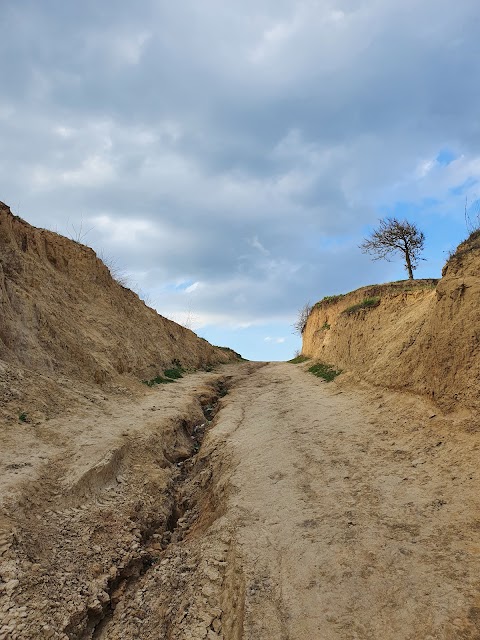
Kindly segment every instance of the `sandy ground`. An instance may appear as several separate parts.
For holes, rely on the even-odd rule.
[[[289,364],[266,366],[232,394],[232,402],[222,414],[221,429],[234,449],[239,463],[230,481],[236,490],[230,502],[229,517],[234,520],[246,583],[244,638],[290,638],[294,639],[375,638],[480,638],[480,590],[478,460],[479,432],[464,432],[469,423],[452,424],[415,399],[369,391],[351,392],[322,382]]]
[[[480,638],[480,496],[478,480],[480,425],[471,418],[445,416],[418,398],[333,382],[328,385],[294,364],[248,364],[225,367],[218,373],[189,376],[177,384],[155,389],[138,402],[92,407],[92,414],[38,426],[19,459],[30,466],[11,469],[20,453],[22,437],[2,441],[2,507],[0,521],[0,638],[70,638],[207,640],[466,639]]]

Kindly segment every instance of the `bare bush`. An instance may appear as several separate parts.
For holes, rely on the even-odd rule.
[[[83,216],[81,216],[79,221],[75,223],[70,223],[68,220],[67,224],[70,229],[69,236],[71,240],[80,244],[86,244],[84,243],[86,236],[96,227],[87,227],[84,222]]]
[[[464,210],[465,222],[468,233],[471,234],[479,230],[480,230],[480,200],[474,195],[473,200],[469,206],[468,201],[468,196],[466,196],[465,201],[465,208]]]
[[[130,288],[129,284],[130,280],[128,272],[124,268],[119,265],[118,259],[108,256],[103,250],[98,253],[99,258],[107,268],[109,271],[111,276],[117,283],[126,288]]]
[[[297,317],[293,325],[294,332],[300,335],[302,335],[305,329],[307,321],[313,307],[308,301],[302,308],[298,310]]]

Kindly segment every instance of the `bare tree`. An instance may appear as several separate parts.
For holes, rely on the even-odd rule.
[[[398,253],[402,254],[405,260],[405,267],[408,273],[409,279],[413,279],[413,272],[416,268],[420,259],[420,255],[424,247],[425,236],[416,225],[405,220],[401,221],[395,218],[386,218],[381,220],[378,228],[374,230],[369,238],[365,239],[363,243],[359,245],[363,253],[367,253],[373,255],[373,260],[384,259],[389,260],[390,253]]]
[[[302,335],[305,329],[307,321],[312,309],[312,305],[308,302],[300,309],[297,314],[297,318],[293,325],[294,332]]]

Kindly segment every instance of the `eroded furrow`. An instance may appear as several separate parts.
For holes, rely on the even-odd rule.
[[[183,415],[157,422],[155,413],[143,432],[124,439],[115,450],[111,450],[72,486],[65,487],[68,467],[59,461],[55,468],[49,467],[33,491],[26,486],[24,494],[4,506],[9,519],[3,518],[0,525],[8,524],[9,532],[3,535],[9,542],[0,549],[0,638],[57,638],[73,640],[87,640],[91,638],[130,637],[123,634],[115,635],[115,612],[127,609],[140,583],[149,580],[149,575],[172,555],[170,550],[190,536],[199,536],[204,528],[212,523],[220,512],[216,499],[208,494],[211,477],[208,452],[203,453],[202,444],[231,381],[228,377],[220,377],[193,397]]]
[[[197,492],[186,491],[185,486],[194,482],[197,471],[196,458],[201,448],[207,429],[211,426],[219,406],[218,399],[227,394],[227,386],[224,381],[219,381],[215,386],[215,396],[201,399],[201,405],[204,421],[199,424],[192,424],[185,420],[181,424],[186,437],[191,440],[191,452],[186,456],[182,454],[171,461],[178,469],[173,478],[173,487],[169,497],[170,511],[163,526],[159,527],[157,522],[153,522],[150,528],[143,531],[141,543],[141,555],[124,568],[108,586],[107,593],[109,597],[100,615],[93,619],[82,636],[82,640],[97,639],[105,637],[106,630],[113,617],[117,605],[124,599],[128,598],[135,589],[138,582],[153,566],[164,558],[169,547],[183,540],[198,517],[197,503],[201,499]]]

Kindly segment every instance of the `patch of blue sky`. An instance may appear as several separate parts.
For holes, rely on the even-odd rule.
[[[419,202],[409,201],[398,201],[389,205],[383,205],[379,207],[379,211],[382,217],[395,217],[401,219],[419,216],[423,216],[427,213],[432,211],[441,204],[441,201],[433,197],[424,197]]]
[[[340,236],[323,236],[317,237],[315,246],[322,251],[334,252],[356,244],[358,239],[358,235],[346,233]]]
[[[470,176],[462,183],[456,186],[449,189],[449,193],[454,196],[463,195],[467,193],[473,187],[478,184],[479,180]]]
[[[478,215],[480,212],[480,198],[475,197],[467,203],[467,214],[472,215]]]
[[[347,231],[341,235],[326,235],[318,232],[305,234],[302,239],[302,241],[306,249],[313,249],[322,253],[340,251],[348,248],[354,245],[358,244],[358,232],[347,233]]]
[[[453,162],[458,156],[452,150],[448,148],[443,148],[438,154],[436,158],[436,163],[442,166],[447,166]]]
[[[161,292],[172,292],[172,293],[185,291],[186,289],[194,284],[194,280],[185,280],[187,281],[176,282],[172,282],[166,283],[162,285]]]
[[[244,358],[259,361],[283,361],[293,358],[296,351],[301,348],[301,338],[293,332],[293,327],[285,323],[276,323],[234,328],[227,328],[215,326],[204,326],[197,333],[211,343],[221,346],[228,346],[241,354]]]

